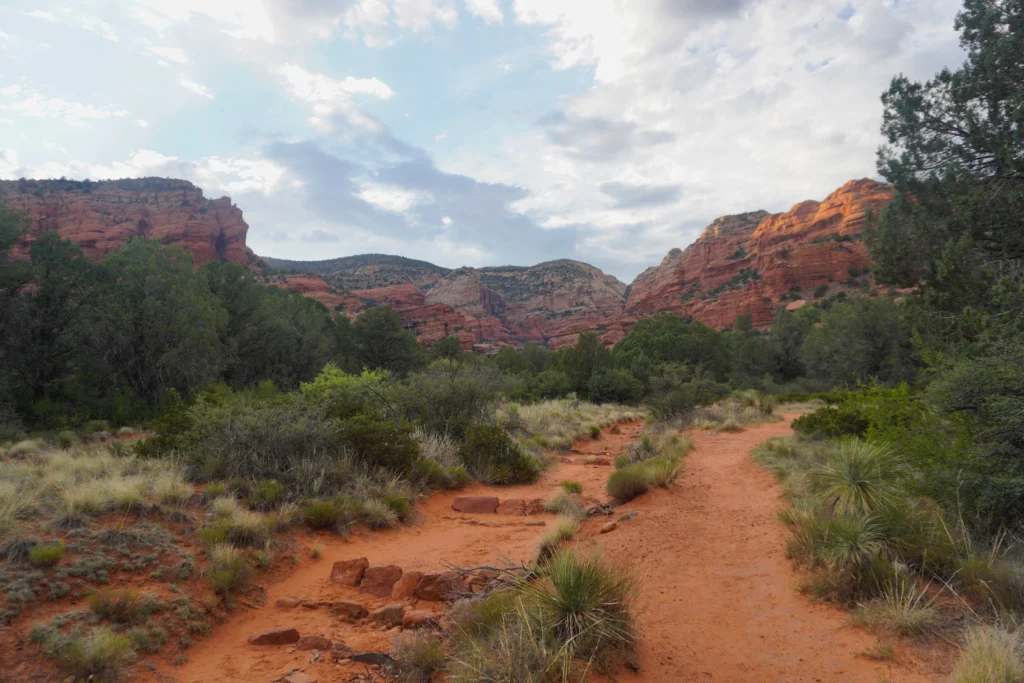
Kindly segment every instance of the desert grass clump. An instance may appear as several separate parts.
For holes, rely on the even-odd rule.
[[[31,494],[21,487],[11,482],[0,482],[0,538],[15,528],[20,520],[28,516],[33,509],[33,504]]]
[[[56,565],[62,558],[65,552],[66,548],[63,540],[58,542],[46,545],[38,545],[32,548],[28,554],[28,560],[31,565],[38,568],[47,568]]]
[[[153,484],[153,493],[156,501],[162,504],[179,506],[185,504],[192,496],[194,492],[192,488],[178,472],[165,474],[157,478]]]
[[[236,498],[232,497],[220,497],[214,499],[211,504],[211,510],[216,519],[230,519],[240,514],[244,511]]]
[[[449,659],[447,667],[447,680],[452,683],[548,683],[566,679],[571,660],[565,647],[556,643],[548,636],[544,624],[539,624],[520,603],[514,610],[504,613],[498,625],[485,637],[468,638],[463,640]]]
[[[229,519],[221,520],[218,524],[223,526],[226,539],[234,545],[248,547],[260,547],[270,540],[270,529],[265,518],[259,514],[248,511],[240,511]]]
[[[54,438],[54,442],[59,448],[68,449],[79,443],[80,440],[78,435],[74,432],[69,430],[65,430],[57,433]]]
[[[578,527],[578,521],[572,518],[563,516],[556,519],[550,531],[541,540],[538,547],[538,561],[541,565],[546,562],[558,552],[563,543],[575,537]]]
[[[606,490],[609,495],[622,502],[628,502],[648,491],[651,484],[649,472],[642,464],[637,463],[620,468],[611,474],[606,485]]]
[[[643,413],[635,409],[615,404],[594,404],[569,398],[524,405],[511,403],[498,407],[497,420],[519,441],[525,445],[529,440],[542,448],[569,449],[574,441],[585,438],[600,438],[602,428],[611,427],[621,422],[643,418]]]
[[[40,641],[44,654],[55,662],[62,672],[78,680],[117,681],[125,677],[137,657],[128,638],[120,635],[108,627],[95,627],[87,635],[76,629],[70,635],[64,636],[54,629],[33,630],[34,640]]]
[[[341,518],[341,512],[334,502],[329,500],[315,499],[307,501],[301,505],[301,517],[308,527],[315,530],[331,529],[335,527]]]
[[[961,656],[952,673],[953,683],[1024,683],[1024,642],[1019,631],[1010,631],[998,626],[978,625],[969,629],[964,637]]]
[[[215,592],[225,597],[245,584],[252,572],[245,553],[229,544],[219,544],[214,546],[209,550],[210,566],[208,573],[209,581]]]
[[[127,624],[134,623],[144,616],[142,606],[142,599],[138,592],[127,588],[122,589],[100,589],[93,592],[89,597],[88,601],[90,609],[98,618],[103,619],[119,624]]]
[[[915,586],[913,581],[907,577],[902,580],[893,581],[888,583],[879,597],[862,606],[860,610],[860,618],[873,628],[903,636],[919,636],[934,632],[939,627],[941,620],[940,614],[934,605],[934,599],[927,598],[927,587],[919,589]]]
[[[360,521],[371,529],[378,530],[393,528],[399,524],[399,516],[387,501],[377,498],[372,498],[367,500],[363,501],[360,517]]]
[[[406,632],[401,634],[392,641],[391,648],[394,664],[389,672],[399,683],[422,683],[429,680],[433,673],[445,669],[446,655],[443,642],[436,634],[417,631],[412,633]]]
[[[35,440],[24,440],[16,443],[8,448],[6,452],[7,457],[14,458],[24,458],[38,456],[42,450],[41,444]]]
[[[561,482],[561,486],[568,494],[582,494],[583,490],[583,486],[580,482],[572,480],[564,480]]]
[[[544,502],[544,509],[548,512],[555,513],[578,522],[587,518],[587,513],[583,505],[564,490]]]

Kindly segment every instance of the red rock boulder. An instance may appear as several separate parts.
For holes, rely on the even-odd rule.
[[[354,559],[338,561],[333,564],[331,575],[331,581],[340,584],[352,586],[358,586],[363,578],[365,571],[370,565],[366,557]]]
[[[403,573],[402,569],[394,564],[380,567],[370,567],[365,569],[360,586],[360,592],[384,598],[390,596],[395,584],[401,577]]]
[[[293,627],[273,629],[248,636],[248,642],[253,645],[285,645],[295,643],[300,640],[300,635],[298,630]]]
[[[453,502],[452,509],[459,512],[477,514],[482,513],[486,514],[495,512],[500,503],[498,497],[480,496],[459,496]]]

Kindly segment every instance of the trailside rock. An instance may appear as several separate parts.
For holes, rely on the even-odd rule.
[[[438,615],[432,612],[423,610],[411,611],[404,614],[402,621],[402,626],[403,630],[416,629],[428,626],[432,626],[438,624]]]
[[[331,649],[333,644],[331,640],[321,635],[302,636],[296,643],[296,649],[301,650],[315,650],[326,651]]]
[[[529,516],[532,515],[543,514],[545,511],[544,505],[545,503],[544,499],[536,498],[537,499],[532,499],[525,504],[525,514]]]
[[[368,593],[382,598],[391,596],[394,585],[401,577],[403,573],[402,569],[396,565],[388,565],[380,567],[370,567],[365,570],[360,585],[360,593]]]
[[[600,528],[600,533],[603,534],[609,533],[616,530],[618,526],[616,522],[612,521],[607,523]]]
[[[460,496],[453,501],[452,508],[456,511],[466,513],[494,513],[499,506],[500,502],[497,497],[479,496]]]
[[[333,564],[331,574],[331,581],[333,582],[351,586],[358,586],[363,578],[365,571],[370,565],[366,557],[355,559],[338,561]]]
[[[319,679],[304,672],[298,671],[291,673],[280,679],[280,683],[317,683]]]
[[[457,573],[453,571],[424,573],[415,590],[415,596],[422,600],[440,602],[447,600],[462,587],[462,582]]]
[[[423,571],[414,570],[404,572],[400,579],[394,585],[392,589],[391,597],[395,599],[405,600],[413,597],[418,583],[423,575]]]
[[[359,619],[368,616],[368,610],[364,605],[351,601],[343,600],[333,602],[328,604],[331,613],[349,619]]]
[[[283,645],[295,643],[300,639],[299,631],[293,627],[275,629],[248,636],[248,642],[253,645]]]
[[[385,625],[389,627],[400,626],[402,625],[405,609],[404,605],[398,604],[391,604],[376,609],[369,613],[369,617],[371,620]]]
[[[290,609],[296,607],[303,602],[300,598],[292,596],[286,596],[276,600],[276,607],[284,609]]]

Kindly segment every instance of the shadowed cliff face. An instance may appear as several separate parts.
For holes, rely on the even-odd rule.
[[[458,336],[466,349],[532,342],[558,348],[575,343],[578,333],[595,329],[608,344],[623,338],[637,318],[666,310],[690,316],[716,328],[728,327],[741,315],[749,314],[754,327],[768,327],[776,310],[817,287],[848,288],[854,273],[862,272],[871,262],[861,237],[867,211],[881,209],[892,197],[888,186],[866,179],[848,182],[821,202],[806,201],[779,215],[758,211],[718,218],[686,249],[672,249],[658,266],[647,269],[629,287],[591,265],[571,260],[556,260],[532,266],[444,269],[432,264],[396,256],[368,254],[315,262],[266,260],[289,274],[267,276],[267,282],[319,300],[337,313],[354,317],[371,305],[389,305],[400,311],[406,325],[427,346],[444,336]],[[0,181],[0,200],[32,218],[32,231],[14,252],[23,258],[35,237],[50,229],[81,245],[86,254],[97,259],[140,234],[190,250],[197,263],[223,259],[243,264],[258,263],[245,249],[247,225],[229,199],[207,200],[200,189],[182,180],[149,178],[91,183],[71,181]]]
[[[97,260],[107,253],[116,250],[129,239],[142,236],[157,240],[166,245],[181,246],[192,254],[197,265],[208,261],[227,260],[242,264],[250,262],[244,249],[248,226],[243,219],[241,210],[226,197],[214,200],[204,198],[202,190],[186,181],[160,178],[144,178],[95,182],[51,180],[0,181],[0,202],[25,213],[31,220],[31,228],[25,239],[14,250],[14,257],[26,257],[31,244],[37,236],[52,230],[78,244],[89,257]]]

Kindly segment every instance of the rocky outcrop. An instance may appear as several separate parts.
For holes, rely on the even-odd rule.
[[[14,257],[27,257],[29,248],[36,237],[51,230],[78,244],[89,257],[98,260],[134,237],[147,237],[168,245],[181,246],[191,253],[197,265],[208,261],[225,260],[248,265],[245,243],[248,226],[243,219],[241,210],[226,197],[214,200],[205,198],[201,189],[184,180],[156,178],[143,178],[99,182],[54,180],[0,181],[0,202],[25,213],[31,221],[31,227],[25,238],[13,251]]]
[[[801,293],[824,285],[839,290],[860,285],[857,278],[871,262],[861,237],[867,211],[880,209],[892,198],[889,186],[867,179],[848,182],[821,202],[804,201],[785,213],[770,215],[761,211],[720,218],[713,222],[695,243],[684,250],[672,249],[659,266],[644,271],[632,284],[625,308],[625,318],[634,318],[668,310],[690,316],[719,329],[730,325],[741,315],[749,314],[754,327],[770,326],[775,310],[793,298],[802,298]]]

